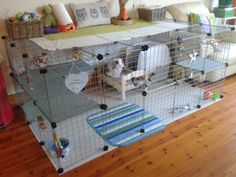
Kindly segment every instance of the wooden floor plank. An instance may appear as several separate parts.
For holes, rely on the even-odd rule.
[[[62,176],[69,177],[121,177],[125,176],[132,177],[236,177],[236,171],[236,99],[236,76],[232,76],[225,81],[225,96],[224,100],[173,123],[167,126],[165,130],[127,147],[116,149],[65,174]],[[6,129],[0,132],[0,166],[2,167],[0,171],[0,177],[54,177],[58,176],[52,165],[37,142],[29,128],[25,123],[21,111],[15,108],[14,110],[16,117],[13,123]]]

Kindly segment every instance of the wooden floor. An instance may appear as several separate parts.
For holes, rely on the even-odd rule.
[[[189,116],[168,126],[163,133],[156,134],[137,143],[124,148],[119,148],[64,175],[66,177],[236,177],[236,75],[226,80],[225,93],[225,99],[222,101]],[[43,151],[38,144],[31,131],[25,124],[23,117],[19,110],[15,109],[16,119],[8,128],[0,133],[0,177],[54,177],[58,175]]]

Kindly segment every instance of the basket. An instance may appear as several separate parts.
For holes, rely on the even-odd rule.
[[[28,38],[39,37],[43,36],[44,32],[44,26],[42,21],[23,22],[18,22],[12,23],[7,20],[6,19],[6,24],[8,33],[10,37],[14,39],[23,38]]]
[[[166,9],[168,8],[164,7],[156,6],[151,6],[153,7],[143,8],[138,8],[138,13],[139,19],[142,19],[148,21],[162,21],[165,17]]]

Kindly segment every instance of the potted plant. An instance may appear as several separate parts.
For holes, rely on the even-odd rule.
[[[111,20],[113,24],[120,25],[125,25],[132,24],[133,22],[133,20],[128,16],[127,12],[126,5],[129,0],[119,0],[120,12],[119,16],[117,17],[112,18]]]

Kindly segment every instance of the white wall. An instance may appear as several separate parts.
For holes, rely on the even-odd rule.
[[[61,1],[55,0],[0,0],[0,35],[6,35],[6,29],[4,20],[8,18],[9,16],[13,16],[18,12],[30,11],[29,12],[35,11],[40,14],[41,14],[41,7],[46,4],[51,3],[49,4],[54,4],[60,2],[67,4],[70,2],[79,3],[85,3],[99,1],[97,0],[59,0]],[[151,5],[155,5],[159,4],[164,5],[169,5],[175,3],[179,3],[189,1],[197,1],[195,0],[130,0],[127,5],[127,10],[132,11],[133,4],[137,7],[141,5],[142,4]],[[2,65],[1,66],[4,73],[6,83],[7,83],[8,88],[8,92],[11,93],[13,92],[11,80],[9,76],[8,77],[9,69],[7,60],[7,56],[5,48],[4,41],[0,39],[0,54],[4,56],[4,61]],[[109,2],[114,0],[106,0],[109,1]],[[114,7],[115,9],[119,7]],[[206,1],[210,1],[208,0],[203,0]]]

